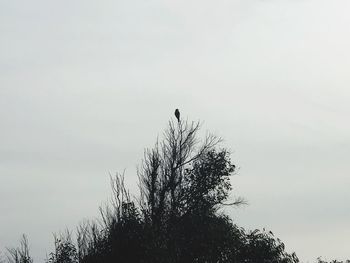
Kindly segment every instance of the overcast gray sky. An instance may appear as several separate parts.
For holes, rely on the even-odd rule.
[[[237,195],[242,195],[250,202],[248,207],[228,211],[239,225],[252,229],[266,227],[285,242],[288,251],[295,251],[302,261],[313,261],[319,256],[342,259],[349,257],[350,237],[350,125],[348,120],[350,112],[350,50],[350,0],[238,0],[206,1],[170,0],[94,1],[0,0],[0,248],[16,246],[22,233],[28,234],[34,256],[40,263],[53,246],[52,233],[67,228],[73,229],[83,218],[95,218],[98,214],[98,206],[110,196],[108,173],[126,170],[127,182],[135,190],[135,167],[141,160],[144,147],[152,146],[178,106],[184,118],[204,121],[203,128],[225,138],[224,145],[233,151],[233,159],[240,169],[232,181]]]

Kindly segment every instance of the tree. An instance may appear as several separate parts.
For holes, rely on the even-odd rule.
[[[222,139],[208,133],[202,142],[198,139],[199,123],[180,121],[176,123],[170,122],[168,128],[164,134],[164,141],[156,143],[155,148],[146,150],[143,164],[138,171],[141,196],[140,202],[143,218],[148,224],[153,235],[154,247],[162,247],[164,251],[155,253],[171,255],[175,262],[186,262],[184,258],[195,260],[195,248],[189,244],[201,245],[210,239],[208,229],[213,233],[214,226],[218,219],[214,213],[226,202],[231,186],[229,177],[235,170],[235,166],[231,164],[228,151],[216,148]],[[243,199],[237,199],[230,205],[238,205],[243,203]],[[200,240],[200,234],[206,235],[206,240]],[[207,251],[214,250],[214,244],[210,244],[212,249]],[[177,250],[172,250],[175,246]],[[190,254],[194,256],[191,259]]]
[[[230,163],[229,154],[226,150],[221,150],[217,151],[215,148],[222,140],[214,135],[208,134],[202,142],[199,141],[197,135],[200,127],[199,123],[189,123],[181,120],[177,123],[169,122],[168,128],[164,134],[164,139],[161,143],[157,142],[154,148],[150,150],[146,150],[142,167],[138,172],[140,182],[141,198],[141,205],[144,216],[149,219],[151,223],[158,224],[165,221],[170,218],[183,215],[200,206],[207,205],[206,209],[213,209],[222,205],[228,196],[228,191],[232,189],[230,185],[229,176],[235,171],[235,166]],[[232,203],[232,205],[238,205],[244,202],[241,198]]]
[[[55,251],[49,254],[48,263],[111,263],[119,262],[142,263],[241,263],[294,263],[299,262],[295,254],[289,254],[285,252],[284,244],[271,233],[264,231],[246,231],[234,224],[221,208],[225,206],[237,206],[245,203],[242,198],[231,199],[230,194],[232,190],[230,177],[234,174],[236,167],[231,161],[229,151],[220,147],[221,139],[208,133],[203,140],[199,139],[200,124],[196,122],[188,122],[178,118],[178,122],[170,122],[162,140],[158,141],[152,149],[145,150],[144,159],[138,171],[140,198],[132,198],[124,183],[124,173],[111,179],[113,197],[111,205],[100,208],[101,220],[82,223],[78,228],[76,245],[71,241],[70,232],[55,238]],[[20,250],[13,250],[14,263],[32,263],[26,246]]]

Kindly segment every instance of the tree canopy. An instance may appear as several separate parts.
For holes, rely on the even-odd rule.
[[[112,179],[113,200],[111,205],[101,208],[101,222],[92,221],[86,222],[77,227],[76,241],[72,241],[71,233],[55,236],[55,250],[48,255],[47,263],[113,263],[117,262],[168,263],[188,263],[192,262],[221,263],[229,262],[236,263],[245,262],[294,263],[299,261],[295,253],[286,253],[284,244],[270,232],[257,230],[247,231],[233,223],[232,219],[227,216],[221,208],[225,206],[237,206],[245,203],[243,198],[232,198],[231,177],[237,169],[230,159],[230,152],[221,146],[221,139],[211,134],[206,134],[202,140],[199,135],[200,124],[196,122],[179,121],[175,122],[170,121],[162,140],[158,141],[153,148],[145,150],[143,162],[138,169],[140,196],[133,199],[124,184],[124,175],[118,175]],[[25,245],[20,248],[12,250],[8,260],[20,263],[32,262]]]

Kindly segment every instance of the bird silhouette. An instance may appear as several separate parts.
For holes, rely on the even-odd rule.
[[[178,109],[175,110],[175,115],[178,121],[179,123],[180,121],[180,113]]]

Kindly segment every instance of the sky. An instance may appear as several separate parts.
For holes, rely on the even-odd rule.
[[[53,234],[68,228],[74,230],[80,221],[98,217],[98,207],[110,198],[109,175],[124,171],[130,189],[137,190],[135,169],[141,161],[145,147],[151,147],[167,126],[175,108],[180,108],[182,118],[203,121],[203,131],[210,131],[224,138],[223,145],[232,151],[232,160],[240,168],[232,180],[235,195],[244,197],[250,205],[226,210],[236,223],[248,229],[263,228],[270,230],[286,244],[287,252],[295,251],[303,262],[314,262],[318,256],[328,259],[349,259],[350,235],[350,161],[349,85],[350,81],[350,2],[346,0],[225,0],[219,1],[197,0],[104,1],[76,0],[46,1],[0,0],[0,249],[17,246],[23,232],[28,236],[31,252],[37,262],[42,262],[53,246]]]

